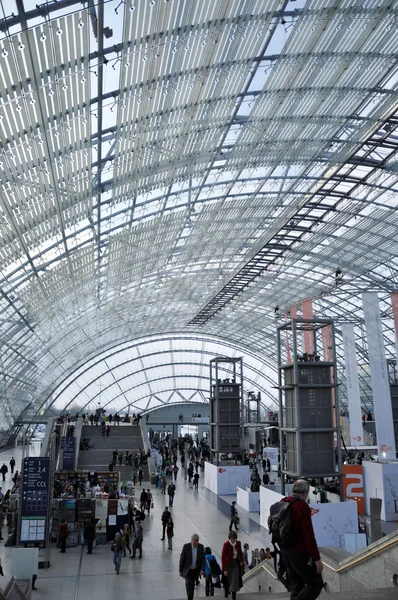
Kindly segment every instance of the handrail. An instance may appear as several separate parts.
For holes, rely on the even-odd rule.
[[[367,552],[356,558],[350,559],[344,564],[338,567],[334,567],[328,563],[322,558],[323,564],[332,571],[336,573],[340,573],[366,560],[392,546],[398,544],[398,535],[395,533],[393,538],[387,541],[383,542],[375,548],[369,552]]]
[[[243,576],[243,582],[245,582],[257,574],[261,569],[264,570],[276,580],[278,580],[278,577],[275,571],[271,571],[267,568],[267,564],[263,561],[251,569],[248,573]]]
[[[41,456],[46,457],[49,455],[49,448],[51,443],[52,435],[55,429],[56,425],[56,420],[58,420],[54,417],[49,417],[47,423],[47,428],[46,426],[45,436],[43,440],[41,451]]]
[[[75,442],[75,457],[74,466],[76,471],[78,467],[79,456],[80,452],[80,442],[82,434],[83,424],[83,420],[82,416],[79,416],[76,423],[74,432]]]
[[[26,594],[22,591],[15,578],[16,577],[12,577],[8,583],[5,592],[0,591],[0,600],[8,600],[12,592],[15,590],[21,598],[22,600],[26,600],[29,596],[31,582],[27,580],[28,581]]]
[[[60,443],[56,462],[56,470],[59,471],[61,470],[61,455],[63,455],[63,452],[61,448],[61,444]],[[66,420],[62,425],[62,426],[60,438],[61,441],[61,438],[66,436],[68,424]]]
[[[325,567],[326,567],[335,573],[341,573],[358,564],[367,560],[377,554],[397,544],[398,544],[398,534],[394,534],[393,538],[381,543],[375,548],[368,552],[367,552],[356,558],[348,559],[342,566],[335,567],[329,563],[322,557],[322,561]],[[261,569],[265,570],[273,579],[278,580],[277,574],[267,568],[267,565],[262,562],[249,571],[243,578],[244,582],[259,573]],[[322,548],[320,548],[320,549],[322,553]]]

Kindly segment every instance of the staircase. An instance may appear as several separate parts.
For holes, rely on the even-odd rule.
[[[328,597],[331,600],[397,600],[397,588],[391,587],[392,588],[387,588],[367,590],[348,590],[344,592],[330,593],[321,592],[320,599]],[[237,600],[264,600],[264,598],[268,598],[270,600],[290,600],[290,593],[270,593],[266,590],[259,592],[249,593],[245,592],[245,586],[237,593]],[[199,593],[203,590],[198,590],[198,596],[195,591],[195,598],[199,599],[199,598],[205,597]]]
[[[115,449],[123,453],[123,458],[126,451],[135,453],[144,448],[141,428],[135,424],[133,425],[121,424],[118,426],[111,426],[110,437],[102,437],[101,426],[83,425],[82,436],[89,438],[92,443],[92,447],[88,450],[81,450],[79,454],[78,466],[78,470],[89,471],[109,471],[109,465],[112,460],[112,454]],[[123,465],[119,466],[118,461],[113,471],[120,473],[119,481],[124,482],[129,481],[131,473],[134,467],[130,466],[125,466],[123,461]],[[143,470],[144,476],[143,482],[149,483],[149,473],[148,466],[145,464],[138,467]]]
[[[323,592],[333,593],[335,599],[347,600],[352,597],[360,600],[382,598],[398,597],[398,531],[394,531],[352,555],[340,547],[321,547],[320,552],[324,567],[322,575],[325,583],[325,588]],[[273,565],[265,564],[269,561],[263,561],[246,573],[243,578],[243,591],[254,600],[256,593],[281,594],[280,599],[284,598],[286,591],[283,585],[277,578]],[[245,596],[239,592],[239,599],[243,600]]]

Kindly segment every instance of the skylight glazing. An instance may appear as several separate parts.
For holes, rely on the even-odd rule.
[[[364,402],[371,402],[361,307],[357,301],[362,290],[377,290],[385,307],[383,313],[388,357],[394,356],[394,341],[388,293],[397,287],[398,65],[396,54],[398,8],[386,0],[356,4],[326,0],[215,0],[191,3],[180,0],[106,0],[87,8],[70,0],[37,4],[33,1],[0,0],[0,329],[2,340],[0,410],[5,431],[23,411],[49,404],[59,383],[115,347],[148,339],[173,339],[173,348],[156,375],[155,350],[147,351],[147,376],[153,379],[153,394],[139,386],[143,371],[125,379],[116,363],[112,386],[105,374],[109,400],[124,406],[131,400],[148,409],[175,386],[202,389],[210,352],[195,348],[194,361],[184,341],[179,347],[172,336],[184,334],[205,340],[216,338],[258,356],[272,383],[275,364],[275,305],[283,312],[311,297],[318,316],[333,316],[338,322],[355,318]],[[343,284],[336,289],[334,275],[338,267],[343,271]],[[343,369],[340,333],[337,324],[339,366]],[[98,393],[87,387],[86,400]],[[181,377],[173,376],[178,363]],[[98,382],[99,370],[91,379]]]

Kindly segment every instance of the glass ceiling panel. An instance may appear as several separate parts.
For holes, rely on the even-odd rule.
[[[259,362],[248,378],[263,390],[268,403],[273,403],[275,375],[275,305],[283,313],[311,297],[318,315],[334,316],[338,324],[355,315],[364,399],[371,403],[361,308],[357,298],[362,290],[378,290],[382,303],[388,357],[395,353],[388,293],[398,285],[397,256],[398,122],[397,118],[398,72],[396,57],[398,7],[386,1],[369,0],[363,5],[325,0],[280,2],[276,0],[189,2],[109,1],[92,5],[93,14],[79,2],[47,2],[41,6],[30,0],[18,4],[13,0],[0,0],[0,325],[2,339],[1,415],[5,432],[28,404],[44,405],[57,389],[57,408],[77,397],[91,403],[99,380],[102,398],[122,406],[134,401],[150,408],[169,398],[174,388],[203,389],[209,357],[242,348]],[[144,361],[146,371],[135,367],[127,377],[113,349],[130,342],[130,366]],[[200,324],[190,325],[224,290],[226,295],[214,314]],[[88,366],[105,352],[109,357],[93,375]],[[189,331],[190,341],[169,349],[174,335],[183,336]],[[213,335],[220,339],[209,352],[201,346]],[[344,380],[340,333],[337,326],[339,362]],[[335,287],[335,271],[343,271],[343,286]],[[145,351],[147,337],[153,345],[150,352]]]

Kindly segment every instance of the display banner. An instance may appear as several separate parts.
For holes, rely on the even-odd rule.
[[[108,500],[96,499],[95,504],[95,517],[97,520],[97,530],[106,529],[106,524],[108,513]]]
[[[322,338],[323,360],[326,362],[333,362],[334,357],[333,356],[333,345],[332,332],[332,328],[329,324],[328,326],[322,327],[321,332]]]
[[[391,295],[391,301],[394,321],[395,337],[396,360],[397,367],[395,372],[398,372],[398,292],[392,292]]]
[[[359,446],[364,444],[363,433],[363,427],[359,384],[356,353],[354,325],[345,322],[342,327],[345,363],[347,392],[349,416],[351,441],[351,446]]]
[[[63,451],[63,464],[62,471],[70,471],[74,470],[75,466],[74,467],[75,459],[75,438],[72,436],[61,437],[61,448]]]
[[[371,292],[364,292],[362,295],[365,325],[367,338],[373,400],[378,451],[378,456],[379,460],[395,460],[396,456],[396,451],[391,399],[383,337],[381,318],[377,293]]]
[[[313,331],[311,325],[307,325],[311,330],[307,332],[306,330],[304,333],[304,348],[305,352],[309,354],[313,354],[315,350],[314,345],[314,338]],[[302,305],[302,311],[303,319],[314,319],[312,301],[311,299],[303,302]]]
[[[46,538],[46,525],[48,511],[49,491],[50,459],[46,457],[28,457],[23,460],[22,481],[21,520],[20,529],[20,541],[25,543],[44,542]]]
[[[286,329],[285,333],[286,339],[286,345],[287,359],[287,363],[290,364],[291,362],[291,354],[289,337],[289,333]],[[285,313],[284,318],[285,318],[285,322],[288,321],[288,317],[287,313]]]
[[[364,492],[362,468],[362,465],[342,465],[343,479],[343,492],[344,498],[352,499],[356,501],[358,506],[358,514],[365,514],[364,497]]]
[[[334,362],[334,342],[332,334],[332,327],[333,326],[329,325],[321,328],[321,334],[322,340],[323,360],[326,362]],[[332,398],[332,405],[335,405],[335,394],[336,396],[335,388],[332,388],[331,392]],[[331,376],[331,383],[335,383],[334,378],[334,368],[332,367],[330,368]],[[333,426],[336,427],[336,413],[333,409],[332,417],[333,415]],[[334,446],[337,446],[337,435],[335,432],[334,437]]]

